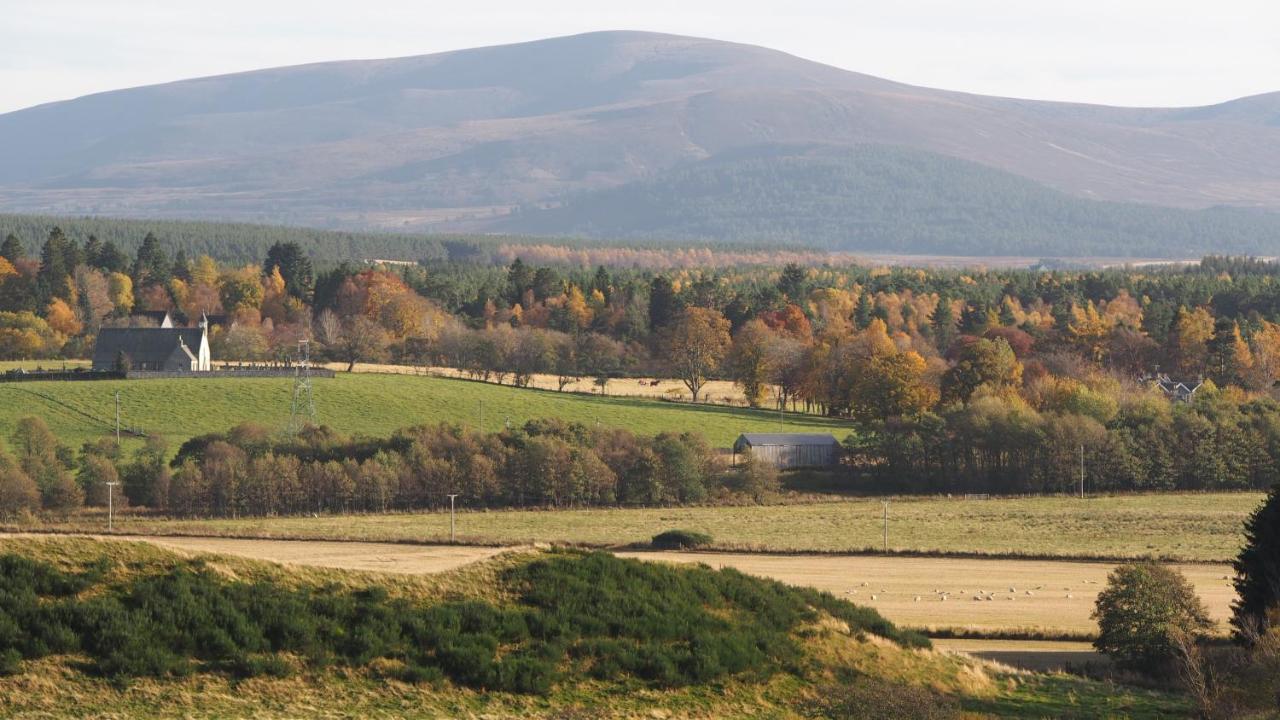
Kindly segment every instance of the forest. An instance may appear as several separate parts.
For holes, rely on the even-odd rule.
[[[677,167],[652,178],[569,198],[554,208],[530,207],[498,224],[498,229],[536,235],[722,242],[744,238],[771,243],[794,243],[831,250],[973,256],[1105,256],[1179,258],[1214,252],[1275,255],[1280,228],[1280,213],[1244,208],[1185,209],[1083,199],[991,167],[905,148],[869,145],[851,149],[822,146],[766,146],[739,150]]]
[[[672,377],[684,383],[687,401],[704,402],[703,386],[711,379],[732,379],[750,405],[849,419],[854,430],[843,440],[849,482],[856,487],[920,492],[1075,493],[1082,464],[1091,490],[1131,491],[1265,488],[1280,465],[1280,406],[1273,393],[1280,371],[1280,265],[1255,259],[1211,256],[1194,265],[1100,270],[931,270],[826,264],[658,270],[640,267],[429,260],[413,265],[343,263],[321,270],[297,242],[275,242],[257,263],[233,264],[174,250],[147,235],[132,254],[95,237],[82,243],[55,229],[35,255],[13,237],[0,244],[0,359],[86,358],[101,325],[149,323],[138,311],[169,311],[182,323],[217,317],[211,336],[215,361],[288,359],[301,338],[312,338],[317,355],[342,363],[381,362],[458,368],[478,380],[526,387],[537,373],[569,382],[591,377],[602,394],[617,377]],[[635,490],[633,464],[611,464],[594,438],[559,430],[553,456],[572,458],[586,484],[569,492],[504,488],[481,492],[489,505],[667,504],[704,501],[722,481],[700,480],[701,492],[669,491],[687,484],[669,462],[649,461],[665,491]],[[495,467],[508,467],[510,439],[456,437],[452,442],[507,449],[467,451]],[[45,507],[57,506],[73,489],[55,473],[34,473]],[[86,459],[56,445],[47,452],[70,477]],[[484,482],[485,472],[454,471],[442,483]],[[658,458],[660,437],[634,440]],[[1158,379],[1187,388],[1179,397],[1160,389]],[[209,500],[192,511],[238,511]],[[17,466],[30,454],[16,437]],[[413,500],[391,499],[392,506],[416,507]]]

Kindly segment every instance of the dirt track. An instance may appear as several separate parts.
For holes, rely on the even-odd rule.
[[[428,546],[387,543],[365,543],[310,541],[264,540],[131,536],[98,536],[102,539],[143,541],[185,552],[203,552],[230,555],[289,564],[356,570],[411,574],[426,574],[447,571],[503,552],[503,548],[492,548],[461,546]]]

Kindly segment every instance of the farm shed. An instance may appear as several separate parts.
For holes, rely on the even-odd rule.
[[[739,436],[733,446],[734,456],[750,451],[757,457],[769,461],[781,470],[800,467],[824,467],[838,465],[839,455],[839,444],[832,435],[825,434],[777,433],[747,433]]]

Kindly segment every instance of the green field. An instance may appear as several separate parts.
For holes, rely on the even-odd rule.
[[[1115,496],[1082,500],[1058,497],[970,500],[955,498],[902,498],[889,501],[889,548],[901,552],[1076,558],[1122,558],[1152,556],[1194,562],[1223,562],[1233,560],[1242,544],[1242,522],[1264,497],[1258,493]],[[767,506],[463,512],[457,517],[457,534],[465,540],[496,543],[561,542],[614,546],[646,541],[662,529],[681,528],[710,533],[718,548],[781,551],[852,552],[880,549],[883,538],[883,504],[879,498]],[[195,520],[158,520],[139,517],[117,518],[116,530],[129,533],[423,542],[448,540],[448,513]],[[105,518],[83,515],[65,529],[105,530]]]
[[[344,433],[382,435],[415,424],[446,422],[477,426],[483,412],[484,430],[497,432],[508,420],[515,426],[532,419],[554,417],[595,425],[626,428],[640,434],[692,430],[702,433],[711,443],[726,447],[742,432],[778,431],[780,423],[776,413],[718,406],[679,404],[640,398],[590,396],[441,378],[371,374],[339,374],[336,378],[313,380],[318,421]],[[122,423],[180,442],[197,434],[221,431],[245,420],[283,429],[289,420],[293,380],[286,378],[201,379],[0,383],[0,436],[9,436],[17,419],[28,414],[42,416],[64,443],[78,447],[82,442],[110,433],[114,416],[114,393],[120,390]],[[850,429],[846,422],[808,415],[788,415],[781,427],[796,432],[830,432],[842,440]]]

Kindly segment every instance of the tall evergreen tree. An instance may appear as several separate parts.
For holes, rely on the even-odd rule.
[[[1237,323],[1227,318],[1218,318],[1215,322],[1214,332],[1207,345],[1207,367],[1211,378],[1218,386],[1235,385],[1242,385],[1245,372],[1251,364],[1248,345],[1243,341]]]
[[[191,281],[191,266],[186,254],[185,249],[180,248],[177,253],[173,262],[170,275],[185,282]]]
[[[659,275],[654,277],[650,284],[649,309],[649,324],[654,330],[665,327],[671,323],[680,309],[679,299],[675,292],[674,287],[670,279],[664,275]]]
[[[309,301],[314,290],[315,280],[312,262],[297,242],[276,242],[268,251],[263,269],[268,276],[278,267],[285,282],[286,293],[304,301]]]
[[[153,233],[148,232],[137,252],[132,270],[132,274],[136,287],[140,288],[149,284],[166,284],[170,278],[171,267],[166,254],[158,240]]]
[[[0,257],[3,257],[13,263],[25,257],[25,249],[22,243],[13,233],[9,233],[0,245]]]
[[[805,270],[796,263],[788,263],[782,270],[777,286],[780,292],[793,302],[798,302],[802,299],[807,278]]]
[[[1271,490],[1263,503],[1245,523],[1245,545],[1234,564],[1235,576],[1234,584],[1238,597],[1233,606],[1232,624],[1237,640],[1247,642],[1269,626],[1269,613],[1280,611],[1280,484],[1276,484]]]
[[[864,290],[860,295],[854,310],[853,318],[855,326],[859,329],[866,329],[874,318],[874,305],[871,299],[869,291]]]
[[[116,272],[125,273],[129,268],[129,259],[112,240],[108,240],[102,243],[95,256],[86,258],[86,262],[106,272]]]
[[[945,297],[939,297],[937,304],[930,317],[930,326],[935,345],[940,352],[946,352],[956,336],[955,317],[951,307],[951,301]]]
[[[525,292],[532,288],[534,276],[533,271],[525,264],[521,258],[517,257],[508,268],[505,298],[510,305],[522,302]]]
[[[591,285],[591,290],[600,292],[607,302],[611,299],[612,285],[612,280],[608,271],[604,265],[600,265],[595,272]]]
[[[60,228],[54,227],[50,232],[41,252],[41,263],[37,278],[41,306],[53,298],[70,299],[72,291],[69,281],[80,255],[78,246],[66,237]]]

